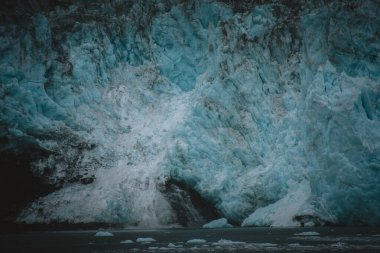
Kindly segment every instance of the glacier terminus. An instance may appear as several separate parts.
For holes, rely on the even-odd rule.
[[[18,206],[2,212],[25,224],[82,223],[101,223],[143,228],[200,226],[225,217],[222,225],[249,226],[380,225],[380,3],[376,1],[331,0],[317,1],[302,0],[242,1],[181,0],[43,1],[4,1],[0,21],[0,149],[3,195],[21,186],[17,175],[28,173],[39,189]]]

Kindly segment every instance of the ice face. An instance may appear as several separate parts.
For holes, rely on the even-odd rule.
[[[2,22],[0,28],[0,86],[1,153],[23,155],[32,150],[36,155],[31,167],[32,173],[58,190],[36,200],[21,212],[17,221],[31,223],[66,222],[72,223],[87,222],[123,223],[129,226],[152,227],[194,223],[202,224],[222,216],[233,222],[248,225],[284,226],[306,224],[379,224],[380,112],[379,49],[380,9],[375,1],[345,2],[332,1],[325,5],[306,1],[299,5],[276,0],[272,3],[231,5],[223,2],[191,2],[147,1],[100,3],[95,1],[92,6],[77,3]],[[86,19],[80,19],[82,10],[88,14]]]

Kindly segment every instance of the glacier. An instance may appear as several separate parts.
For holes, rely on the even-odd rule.
[[[119,224],[130,227],[196,226],[224,217],[232,224],[246,226],[275,226],[380,224],[380,14],[380,4],[375,1],[206,1],[154,0],[144,1],[113,0],[108,2],[96,1],[74,1],[45,3],[41,1],[5,5],[0,21],[0,149],[1,157],[11,163],[26,156],[30,157],[30,172],[44,184],[50,186],[50,191],[35,198],[17,214],[17,223],[96,223]]]

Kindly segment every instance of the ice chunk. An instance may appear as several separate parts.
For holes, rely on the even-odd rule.
[[[204,239],[192,239],[190,240],[189,240],[185,243],[190,244],[202,244],[208,242]]]
[[[305,231],[307,232],[296,233],[293,235],[300,236],[319,236],[320,234],[320,233],[313,231]]]
[[[156,240],[152,238],[148,237],[144,238],[138,238],[137,237],[136,242],[144,243],[147,243],[156,242]]]
[[[168,246],[170,248],[181,248],[184,246],[180,245],[176,245],[172,243],[169,243]]]
[[[276,247],[277,245],[278,244],[268,243],[255,243],[254,245],[261,247]]]
[[[122,244],[128,244],[135,243],[131,240],[124,240],[119,242]]]
[[[294,226],[298,224],[293,218],[306,204],[311,194],[311,191],[309,182],[305,180],[298,185],[296,184],[292,186],[287,195],[275,203],[262,208],[258,208],[256,211],[243,221],[242,226]]]
[[[307,222],[303,225],[306,227],[315,227],[316,226],[315,222],[311,221]]]
[[[228,223],[227,219],[225,218],[219,218],[221,219],[214,220],[208,223],[203,225],[203,228],[227,228],[232,227],[232,225]]]
[[[95,235],[95,236],[100,237],[106,237],[115,236],[111,233],[106,231],[98,231]]]
[[[330,244],[331,247],[342,248],[346,247],[348,245],[346,243],[342,242],[338,242]]]
[[[218,242],[212,243],[212,245],[217,246],[222,246],[237,245],[245,244],[245,242],[237,241],[228,240],[224,239],[220,239]]]

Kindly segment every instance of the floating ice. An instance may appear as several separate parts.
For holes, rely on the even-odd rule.
[[[320,234],[320,233],[313,231],[305,231],[307,232],[296,233],[293,235],[300,236],[319,236]]]
[[[204,239],[193,239],[189,240],[185,243],[190,244],[201,244],[206,243],[208,242]]]
[[[221,219],[214,220],[208,223],[203,225],[203,228],[227,228],[232,227],[232,225],[228,223],[227,219],[225,218],[219,218]]]
[[[218,242],[212,243],[212,245],[217,246],[223,246],[238,245],[245,244],[245,242],[237,241],[228,240],[224,239],[220,239]]]
[[[148,237],[146,238],[138,238],[137,237],[136,242],[143,243],[147,243],[156,242],[156,240],[152,238]]]
[[[276,247],[279,245],[272,243],[254,243],[255,246],[264,247]]]
[[[172,243],[169,243],[168,246],[168,248],[181,248],[184,246],[180,245],[176,245]]]
[[[130,244],[135,242],[131,240],[130,240],[124,240],[119,242],[122,244]]]
[[[111,233],[106,231],[98,231],[95,235],[95,236],[100,237],[106,237],[115,236]]]

